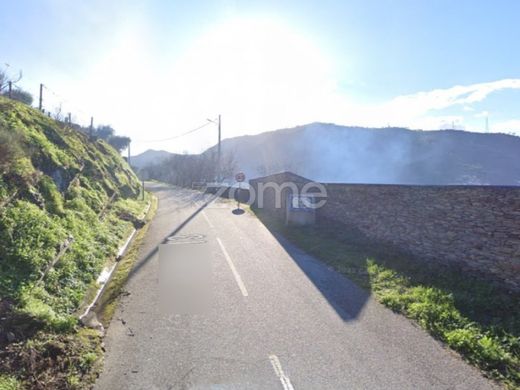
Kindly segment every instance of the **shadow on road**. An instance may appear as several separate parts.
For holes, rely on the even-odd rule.
[[[370,278],[367,259],[405,277],[411,285],[435,287],[451,295],[458,310],[470,319],[484,326],[497,325],[518,336],[517,304],[518,300],[494,285],[474,278],[460,270],[421,261],[389,244],[372,240],[358,231],[339,224],[323,223],[307,227],[287,227],[277,219],[262,210],[253,210],[260,220],[341,317],[346,321],[357,317],[368,299],[374,281]],[[161,201],[170,201],[175,198],[175,211],[195,204],[197,208],[180,224],[168,234],[158,239],[156,247],[138,261],[129,274],[130,279],[158,252],[158,246],[166,242],[167,238],[178,233],[218,197],[195,193],[189,190],[171,193],[172,187],[156,185],[150,188],[153,192],[162,192]],[[232,215],[242,215],[246,211],[236,208],[232,211]]]
[[[276,233],[273,233],[274,236],[285,250],[320,292],[329,304],[344,321],[350,321],[357,318],[370,297],[370,293],[360,288],[353,282],[344,276],[333,270],[320,261],[304,252]]]
[[[345,321],[352,321],[359,315],[370,296],[369,293],[356,286],[353,282],[303,251],[282,237],[275,223],[258,214],[261,221],[271,232],[276,240],[316,287],[334,310]],[[196,210],[174,229],[163,237],[159,239],[153,249],[137,261],[133,268],[129,273],[128,280],[132,278],[158,253],[160,245],[166,243],[168,239],[177,234],[185,227],[201,212],[216,199],[217,195],[207,196],[195,194],[190,191],[189,193],[161,194],[160,199],[163,203],[175,197],[176,203],[186,204],[173,208],[174,212],[188,206],[197,205]],[[171,187],[157,185],[147,188],[155,193],[170,191]],[[245,209],[235,208],[230,212],[234,215],[244,215]],[[168,213],[173,212],[169,208]]]
[[[168,239],[169,238],[177,234],[185,227],[201,212],[210,204],[215,200],[216,196],[214,196],[197,199],[197,203],[193,202],[191,196],[189,202],[186,203],[190,205],[194,204],[198,205],[197,209],[187,218],[168,234],[164,236],[156,246],[148,253],[144,257],[139,259],[128,275],[128,280],[134,277],[140,270],[154,255],[158,253],[159,249],[159,245],[167,243]],[[162,186],[158,185],[148,189],[155,193],[157,192],[171,190],[172,188],[168,186]],[[187,201],[188,197],[184,197],[180,200]],[[174,195],[167,195],[171,198]],[[186,207],[183,206],[179,208]]]
[[[354,320],[359,316],[370,297],[370,292],[359,287],[350,279],[334,270],[329,266],[298,247],[287,239],[284,234],[283,223],[277,219],[254,210],[256,215],[277,241],[291,258],[320,292],[337,314],[344,321],[350,321]],[[356,271],[363,277],[368,277],[368,272]],[[307,238],[307,243],[313,245],[317,243]],[[327,248],[316,248],[320,250],[327,250]]]
[[[456,265],[442,264],[426,261],[400,249],[390,243],[371,239],[355,228],[329,221],[318,221],[316,225],[299,227],[295,226],[288,227],[277,218],[262,210],[254,210],[256,215],[276,238],[339,314],[344,310],[355,316],[361,310],[364,303],[373,288],[393,290],[397,294],[401,294],[396,286],[404,284],[411,288],[416,287],[425,291],[431,287],[441,296],[448,300],[453,300],[453,307],[465,317],[487,329],[491,329],[518,337],[520,333],[520,317],[517,310],[520,300],[517,294],[512,294],[502,286],[467,272]],[[317,258],[327,267],[334,268],[348,283],[335,282],[329,278],[325,277],[312,265],[312,261],[302,261],[303,256],[299,255],[296,245]],[[426,292],[419,298],[431,305],[438,305],[433,299],[425,297]],[[376,269],[372,277],[368,270],[371,262]],[[404,292],[398,297],[402,302],[407,299]],[[363,288],[350,289],[353,282]],[[333,286],[341,284],[345,287],[339,291]],[[399,278],[405,281],[400,283]]]

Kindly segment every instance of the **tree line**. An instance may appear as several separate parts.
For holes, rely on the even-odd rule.
[[[218,166],[216,154],[211,150],[201,154],[174,154],[158,163],[152,163],[138,169],[134,168],[137,172],[139,177],[144,180],[156,180],[184,187],[191,187],[196,183],[216,182],[219,175],[222,180],[228,180],[232,179],[236,166],[233,154],[229,153],[223,155],[220,166],[220,176],[218,170]]]
[[[128,147],[131,141],[131,137],[116,135],[115,130],[109,125],[99,125],[91,130],[89,127],[81,127],[81,131],[93,137],[104,140],[117,150],[120,152]]]

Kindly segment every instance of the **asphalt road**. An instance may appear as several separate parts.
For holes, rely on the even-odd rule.
[[[495,385],[408,320],[383,307],[345,278],[270,232],[257,218],[247,212],[241,215],[233,214],[234,204],[223,200],[204,207],[204,194],[150,183],[149,187],[159,197],[159,208],[146,237],[120,303],[107,333],[105,368],[96,385],[96,389],[286,389],[493,389]]]

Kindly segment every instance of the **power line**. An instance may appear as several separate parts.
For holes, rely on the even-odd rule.
[[[12,82],[12,88],[25,90],[30,85],[39,87],[39,95],[38,108],[50,116],[53,109],[56,113],[54,115],[57,120],[59,115],[67,116],[72,123],[72,114],[77,114],[73,116],[78,116],[85,120],[92,116],[79,107],[75,98],[69,100],[70,94],[64,95],[48,87],[49,86],[40,82],[36,83],[32,77],[27,77],[27,75],[20,70],[19,72],[20,76],[17,80]],[[0,60],[0,69],[7,73],[14,68],[8,63]],[[45,89],[45,98],[43,95],[43,89]],[[75,119],[76,122],[81,119]],[[37,92],[33,95],[37,96]]]
[[[202,125],[198,127],[175,136],[167,138],[154,140],[136,140],[133,142],[148,143],[157,142],[161,142],[176,139],[187,135],[195,132],[213,123],[211,122],[207,122]]]
[[[43,87],[55,97],[54,105],[58,105],[54,108],[56,109],[60,108],[61,110],[62,105],[66,105],[65,106],[69,111],[73,111],[83,115],[86,118],[88,118],[88,114],[77,105],[69,99],[65,97],[59,93],[50,88],[45,84],[43,84]]]
[[[70,118],[71,110],[88,117],[87,113],[78,106],[72,101],[50,88],[46,84],[40,83],[40,91],[39,107],[41,111],[43,108],[42,90],[43,88],[53,96],[50,99],[46,97],[46,111],[50,114],[50,109],[52,106],[57,113],[65,112],[64,116],[67,111],[63,109],[63,104],[67,110],[68,109],[68,117]],[[212,120],[208,119],[208,121],[201,125],[193,129],[171,137],[153,140],[136,140],[133,142],[147,143],[162,142],[177,139],[195,132],[211,124],[217,124],[216,120]],[[10,64],[6,63],[5,64],[6,69],[10,68]],[[25,77],[24,78],[29,82],[32,80]],[[92,116],[91,118],[91,129],[92,127]]]

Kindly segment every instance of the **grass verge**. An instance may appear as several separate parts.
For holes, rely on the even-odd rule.
[[[117,250],[127,237],[127,231],[143,226],[140,217],[146,203],[138,197],[141,189],[140,181],[118,151],[103,141],[88,136],[83,132],[47,117],[40,112],[24,104],[0,97],[0,365],[0,389],[19,386],[34,389],[67,389],[88,387],[90,375],[95,370],[87,364],[95,355],[96,337],[81,337],[87,331],[80,328],[76,314],[106,262],[116,256]]]
[[[65,326],[49,314],[47,307],[40,308],[38,301],[26,303],[21,310],[12,300],[2,299],[0,303],[0,313],[2,317],[0,329],[15,341],[0,344],[0,390],[9,389],[87,389],[91,387],[102,368],[103,355],[102,334],[99,330],[80,327],[76,316],[71,315],[64,317],[67,321]],[[132,243],[127,256],[121,261],[127,263],[130,254],[137,252],[138,246],[148,227],[147,223],[137,234],[136,238]],[[145,222],[149,222],[153,216],[157,199],[150,195],[151,206],[147,214]],[[83,296],[87,302],[92,299],[97,289],[96,282],[92,282],[91,287]],[[140,214],[144,210],[145,202],[139,208],[136,203],[129,203],[135,208],[128,215]],[[110,287],[108,291],[120,291]],[[123,210],[129,208],[125,203]],[[113,213],[120,212],[113,209]]]
[[[302,249],[331,266],[364,288],[370,290],[377,300],[394,311],[413,319],[433,336],[458,352],[467,361],[481,369],[484,375],[499,382],[509,389],[520,389],[520,297],[504,290],[500,286],[475,278],[459,269],[424,262],[389,245],[369,239],[356,229],[338,224],[324,223],[309,227],[286,226],[272,215],[260,210],[252,210],[269,229],[284,236]]]

